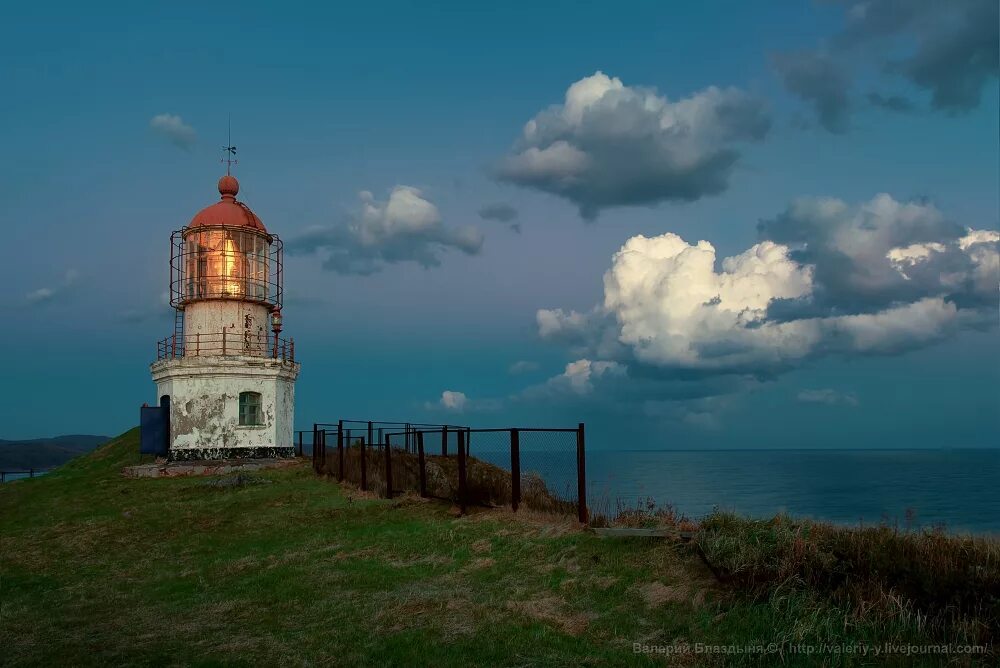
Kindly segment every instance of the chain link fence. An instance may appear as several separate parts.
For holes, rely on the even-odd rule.
[[[587,522],[585,435],[583,423],[574,428],[529,428],[475,429],[464,426],[375,421],[340,420],[336,423],[316,423],[312,432],[296,432],[297,451],[301,456],[311,456],[314,470],[388,498],[407,492],[455,502],[464,513],[469,506],[509,506],[516,512],[520,507],[549,512],[576,514],[581,522]]]

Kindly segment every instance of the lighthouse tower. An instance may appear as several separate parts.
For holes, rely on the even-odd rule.
[[[159,342],[157,359],[150,367],[157,390],[167,459],[173,461],[293,457],[294,382],[301,366],[295,362],[294,341],[280,338],[282,290],[282,243],[245,204],[236,199],[239,189],[238,179],[228,173],[217,182],[221,200],[199,212],[186,227],[171,234],[170,301],[175,310],[174,333]]]

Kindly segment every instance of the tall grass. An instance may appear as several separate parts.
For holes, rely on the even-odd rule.
[[[856,620],[879,624],[896,624],[902,620],[914,630],[942,640],[994,646],[1000,639],[1000,542],[992,538],[948,535],[941,530],[904,531],[888,526],[852,528],[779,516],[769,520],[752,520],[717,511],[702,521],[693,543],[718,578],[756,598],[789,596],[795,592],[810,591],[849,611]]]

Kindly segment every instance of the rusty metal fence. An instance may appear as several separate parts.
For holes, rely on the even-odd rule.
[[[341,420],[336,423],[316,423],[312,431],[296,431],[296,448],[299,455],[310,457],[315,471],[353,484],[387,498],[409,491],[426,498],[437,498],[454,501],[464,513],[472,505],[492,507],[509,505],[515,512],[521,507],[542,511],[575,514],[582,523],[587,523],[585,433],[584,423],[572,428],[524,428],[476,429],[465,426],[373,421]]]

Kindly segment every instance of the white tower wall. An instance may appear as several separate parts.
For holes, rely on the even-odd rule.
[[[185,354],[201,354],[200,349],[210,353],[221,354],[223,331],[225,334],[226,352],[232,354],[265,355],[267,348],[267,342],[270,330],[269,309],[261,304],[236,300],[215,299],[191,303],[184,309],[184,325],[185,341],[190,352]]]
[[[170,460],[180,460],[279,457],[288,457],[294,455],[294,384],[300,365],[291,362],[266,358],[237,355],[233,356],[187,357],[160,361],[151,366],[159,397],[170,396]],[[243,391],[260,394],[262,419],[260,425],[239,425],[239,396]]]

